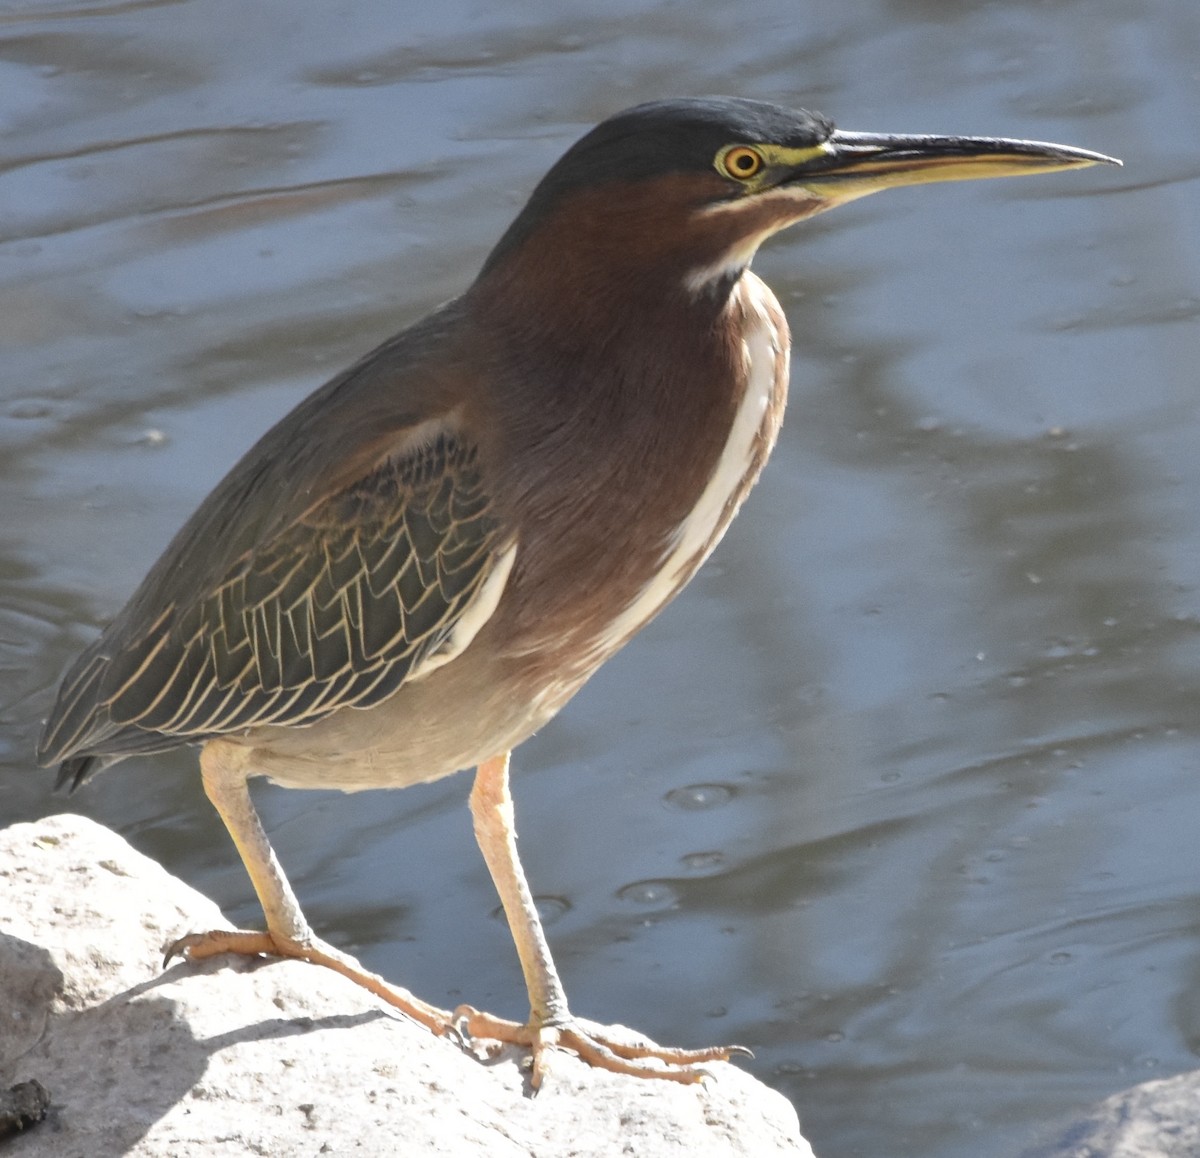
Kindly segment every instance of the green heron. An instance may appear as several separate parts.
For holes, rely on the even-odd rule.
[[[894,186],[1075,168],[1113,160],[1082,149],[1010,139],[844,133],[820,115],[744,99],[710,98],[645,103],[606,120],[575,143],[544,177],[466,292],[383,344],[299,404],[244,456],[181,529],[121,613],[67,672],[38,749],[42,763],[61,762],[60,783],[77,787],[96,769],[129,756],[197,743],[203,786],[237,846],[266,915],[266,932],[212,930],[180,938],[166,952],[197,959],[228,952],[302,958],[337,970],[431,1029],[515,1042],[532,1049],[535,1087],[554,1046],[618,1072],[691,1081],[739,1047],[685,1050],[629,1042],[570,1013],[517,853],[508,778],[509,752],[557,713],[591,675],[679,592],[718,542],[769,456],[782,418],[788,381],[789,330],[779,303],[748,265],[770,235],[841,203]],[[295,788],[376,789],[432,780],[476,767],[470,802],[477,839],[508,917],[532,1005],[524,1026],[467,1007],[443,1011],[387,983],[314,935],[272,850],[247,790],[252,775]]]

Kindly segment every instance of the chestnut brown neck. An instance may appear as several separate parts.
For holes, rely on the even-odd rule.
[[[616,604],[633,597],[661,557],[664,543],[688,515],[712,473],[726,442],[746,384],[739,311],[731,307],[736,275],[707,293],[687,287],[687,274],[695,259],[678,241],[679,229],[653,228],[653,214],[616,211],[602,189],[579,192],[568,213],[549,216],[497,261],[491,261],[464,299],[493,388],[474,428],[494,431],[495,451],[484,455],[496,465],[497,498],[513,512],[521,542],[514,581],[524,590],[536,585],[543,594],[529,602],[544,617],[588,598]]]

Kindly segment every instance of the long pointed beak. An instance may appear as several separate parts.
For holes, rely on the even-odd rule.
[[[820,148],[822,154],[807,160],[785,184],[801,186],[834,203],[853,199],[883,189],[936,182],[1023,175],[1104,164],[1121,165],[1122,161],[1097,152],[1045,142],[1000,138],[878,134],[835,131]]]

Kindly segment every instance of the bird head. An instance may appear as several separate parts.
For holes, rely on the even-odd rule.
[[[486,262],[481,278],[517,264],[525,285],[543,283],[558,292],[573,279],[596,285],[606,276],[631,297],[641,287],[661,295],[667,283],[699,295],[737,279],[764,240],[788,226],[843,203],[889,188],[945,181],[1023,175],[1118,161],[1095,152],[1042,142],[984,137],[878,134],[841,131],[820,114],[747,99],[721,98],[665,100],[639,105],[605,120],[577,141],[548,172]]]

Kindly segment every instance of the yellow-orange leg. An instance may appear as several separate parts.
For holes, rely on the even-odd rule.
[[[454,1032],[456,1022],[450,1013],[424,1002],[367,970],[358,961],[317,938],[305,920],[296,897],[269,842],[248,792],[247,750],[224,741],[214,739],[203,747],[200,760],[204,788],[236,845],[264,911],[267,928],[265,932],[220,929],[184,936],[166,947],[164,964],[176,956],[197,960],[224,953],[297,958],[333,969],[438,1034]]]
[[[470,800],[476,837],[500,897],[524,973],[531,1006],[530,1020],[524,1026],[463,1005],[454,1013],[467,1033],[476,1037],[489,1037],[530,1047],[533,1055],[532,1085],[536,1090],[544,1079],[546,1052],[556,1047],[570,1049],[591,1065],[621,1073],[688,1083],[700,1080],[706,1073],[696,1065],[750,1052],[736,1045],[691,1051],[660,1046],[647,1042],[633,1046],[601,1026],[572,1017],[568,1009],[565,993],[553,962],[536,907],[517,853],[513,805],[508,782],[509,754],[504,754],[479,765]]]

